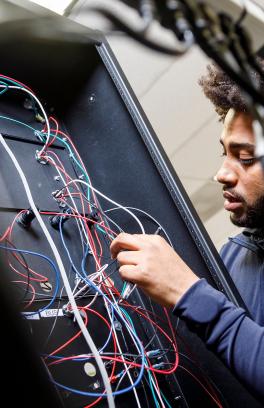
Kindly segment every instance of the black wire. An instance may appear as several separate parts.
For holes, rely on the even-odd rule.
[[[150,408],[149,402],[148,401],[149,399],[147,394],[146,391],[144,383],[144,381],[141,381],[141,383],[143,390],[145,398],[147,404],[147,408]],[[146,374],[144,374],[144,378],[148,385]]]

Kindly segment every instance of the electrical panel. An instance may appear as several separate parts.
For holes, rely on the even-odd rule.
[[[111,258],[109,248],[111,241],[119,232],[159,234],[169,241],[190,267],[239,305],[244,305],[194,210],[191,203],[123,74],[105,38],[99,33],[90,31],[79,25],[22,2],[19,7],[4,0],[1,5],[7,14],[0,27],[1,72],[0,81],[0,132],[2,136],[0,147],[0,215],[2,264],[14,289],[14,301],[18,301],[32,341],[46,367],[62,406],[72,408],[99,406],[106,407],[111,403],[105,386],[111,387],[116,407],[210,407],[256,407],[260,406],[220,362],[185,325],[166,310],[155,304],[136,288],[127,300],[123,295],[127,285],[120,278],[116,261]]]

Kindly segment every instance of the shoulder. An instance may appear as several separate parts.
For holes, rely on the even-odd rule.
[[[245,265],[252,264],[252,261],[257,262],[258,257],[257,254],[259,250],[254,243],[250,240],[248,236],[245,236],[242,232],[234,237],[229,238],[228,242],[222,247],[220,251],[220,255],[229,273],[233,273],[232,272],[234,268],[237,274],[239,267],[245,267]]]
[[[241,233],[233,237],[229,237],[227,242],[221,247],[220,252],[221,257],[226,254],[230,252],[231,251],[235,251],[233,250],[238,249],[247,245],[248,239],[249,238],[245,237],[243,233]]]
[[[243,232],[233,237],[229,237],[227,243],[223,245],[223,246],[220,251],[220,255],[222,258],[226,256],[231,252],[237,253],[240,252],[247,253],[248,251],[258,253],[259,249],[258,245],[251,239],[250,235],[247,234]]]

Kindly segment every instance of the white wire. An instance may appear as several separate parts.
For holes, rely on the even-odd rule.
[[[94,276],[89,275],[89,280],[93,281],[103,272],[104,272],[105,268],[106,270],[108,266],[108,264],[105,264],[101,269],[94,274]],[[86,288],[92,286],[88,283],[83,286],[83,287],[79,289],[79,291],[74,294],[74,297],[76,297],[86,289]]]
[[[79,232],[81,239],[83,251],[83,255],[84,254],[84,250],[83,241],[82,235],[80,229],[81,228],[86,239],[88,244],[88,237],[83,224],[82,219],[81,219],[74,217],[76,221]],[[62,181],[62,182],[66,187],[66,182],[54,159],[51,156],[47,155],[46,156],[53,164],[59,176]],[[68,193],[71,200],[73,204],[74,210],[75,210],[77,214],[79,214],[78,210],[72,195],[67,187],[66,188]]]
[[[21,90],[27,93],[32,96],[34,100],[35,99],[39,106],[41,110],[45,120],[47,128],[47,136],[46,141],[43,147],[39,153],[38,151],[38,156],[40,157],[45,150],[45,148],[48,144],[50,137],[50,126],[48,118],[44,109],[41,103],[37,97],[32,92],[27,89],[23,87],[15,86],[11,85],[3,86],[5,85],[0,85],[0,88],[16,89]]]
[[[158,396],[162,406],[162,408],[166,408],[163,401],[160,393],[159,390],[158,390],[154,380],[152,376],[151,375],[150,380],[152,383]]]
[[[84,253],[84,248],[83,243],[82,230],[86,239],[87,245],[89,245],[91,251],[94,259],[98,267],[100,267],[100,266],[96,258],[89,240],[88,234],[86,232],[83,224],[84,224],[82,219],[74,217],[78,228],[81,240],[83,251],[83,255]],[[46,155],[46,156],[54,165],[54,166],[62,181],[72,202],[73,206],[72,208],[68,203],[66,203],[69,208],[73,211],[80,215],[74,199],[70,191],[66,185],[66,182],[54,159],[50,156]],[[82,288],[75,294],[75,290],[76,290],[78,286],[78,282],[75,287],[72,292],[73,292],[74,297],[75,299],[78,295],[80,293],[88,286],[90,285],[86,285]],[[91,301],[87,306],[86,304],[87,307],[91,307],[96,300],[98,296],[98,292],[96,292],[96,293]],[[88,275],[92,282],[95,277],[91,278],[92,275]],[[96,274],[97,277],[100,273],[100,269],[99,268],[97,275]],[[68,302],[67,306],[71,303],[69,302]]]
[[[87,235],[85,230],[86,241],[87,239],[87,245],[88,245],[90,249],[90,253],[91,253],[94,259],[94,260],[98,267],[99,268],[101,267],[99,262],[96,257],[91,244],[90,243],[88,233]],[[66,204],[68,207],[69,208],[73,211],[73,207],[71,207],[67,202]],[[77,209],[76,214],[81,216],[81,215]],[[82,240],[82,237],[81,238]]]
[[[128,209],[120,204],[111,199],[105,195],[95,188],[89,183],[83,180],[78,179],[74,179],[67,183],[65,187],[66,187],[73,183],[79,183],[83,184],[92,189],[94,192],[121,209],[128,213],[135,219],[141,230],[142,234],[145,234],[145,231],[143,226],[139,219]]]
[[[124,367],[130,382],[131,386],[133,386],[133,380],[129,371],[129,368],[123,356],[123,352],[120,345],[116,331],[114,324],[114,321],[112,324],[112,329],[114,333],[116,341],[117,346],[120,354],[120,357],[123,361]],[[133,387],[133,391],[137,404],[138,407],[141,408],[141,405],[138,396],[137,391],[135,387]],[[105,306],[110,320],[111,322],[111,316],[108,305],[105,299],[104,300]],[[112,294],[112,292],[110,289],[110,293]],[[121,310],[119,308],[119,310],[121,314]]]
[[[140,212],[146,215],[156,223],[161,229],[165,235],[168,240],[168,241],[173,248],[173,245],[171,241],[171,240],[166,231],[158,221],[151,215],[143,210],[134,207],[130,207],[124,207],[130,210],[135,210]],[[120,209],[119,207],[114,207],[116,208],[107,209],[109,210],[104,210],[104,213],[111,212]]]
[[[103,216],[117,228],[119,232],[124,232],[122,228],[114,221],[108,216],[103,212]]]
[[[77,183],[78,182],[87,186],[92,189],[92,191],[96,193],[102,197],[116,206],[119,207],[129,214],[135,219],[139,226],[141,230],[142,234],[146,234],[143,226],[139,219],[135,216],[135,214],[125,207],[111,199],[96,189],[89,183],[85,181],[78,179],[74,179],[76,180],[72,180],[66,184],[66,187],[73,183]],[[126,285],[125,290],[123,295],[123,299],[127,299],[137,287],[137,285],[126,281]]]
[[[73,310],[74,315],[78,324],[89,347],[94,356],[101,374],[105,389],[109,407],[114,408],[115,406],[111,387],[107,372],[105,368],[104,364],[94,342],[93,341],[84,323],[76,304],[68,279],[63,263],[57,248],[51,236],[38,211],[34,202],[26,177],[15,156],[3,138],[2,134],[0,134],[0,142],[3,146],[13,162],[14,165],[18,172],[22,182],[31,208],[35,215],[50,246],[56,260],[63,282],[66,291]]]

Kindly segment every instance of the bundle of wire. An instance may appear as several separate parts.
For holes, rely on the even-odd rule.
[[[29,186],[32,182],[27,179],[22,168],[2,135],[0,135],[0,142],[12,161],[21,179],[30,206],[39,224],[44,238],[49,244],[53,259],[49,256],[26,249],[16,247],[15,238],[15,229],[19,228],[16,222],[24,211],[18,212],[2,236],[0,248],[7,253],[9,267],[16,276],[12,281],[24,291],[23,304],[25,310],[24,315],[29,318],[54,306],[65,289],[67,300],[63,308],[64,314],[59,315],[59,305],[52,329],[46,340],[46,347],[52,335],[58,318],[67,318],[66,315],[73,315],[79,326],[80,331],[55,349],[43,354],[43,358],[52,375],[53,368],[68,363],[76,365],[95,360],[103,383],[103,388],[100,392],[77,389],[57,381],[55,373],[53,380],[58,387],[75,394],[95,398],[85,408],[97,405],[102,398],[107,398],[108,407],[115,407],[115,397],[133,391],[136,406],[140,407],[148,405],[148,397],[145,387],[149,387],[155,407],[171,407],[168,399],[160,389],[156,374],[166,375],[173,374],[179,366],[179,353],[173,328],[167,312],[164,308],[164,315],[161,319],[151,312],[135,306],[122,298],[125,287],[120,291],[116,288],[114,276],[118,267],[113,270],[114,262],[105,248],[123,228],[110,218],[113,211],[122,211],[137,223],[138,233],[145,233],[144,225],[136,214],[142,214],[154,223],[170,243],[168,235],[158,221],[151,215],[140,209],[123,206],[93,187],[84,164],[70,136],[61,130],[59,123],[53,116],[49,117],[40,101],[31,89],[17,80],[0,75],[0,94],[2,99],[9,92],[23,92],[31,100],[35,110],[41,115],[45,124],[41,130],[21,121],[16,118],[0,115],[0,120],[13,122],[22,128],[28,128],[43,144],[42,148],[36,155],[37,160],[43,160],[54,168],[62,186],[53,196],[59,211],[38,211]],[[154,328],[154,336],[161,336],[168,347],[164,350],[151,350],[152,340],[147,342],[141,338],[134,323],[138,316]],[[48,216],[58,218],[58,238],[64,249],[71,271],[75,278],[75,285],[71,284],[56,244],[43,220]],[[79,241],[74,243],[80,253],[81,263],[77,264],[73,256],[73,249],[66,243],[63,221],[70,218],[77,228]],[[75,168],[83,175],[82,179],[75,179],[66,171],[65,166],[53,147],[55,142],[65,147]],[[108,333],[105,343],[101,345],[95,344],[88,321],[90,315],[98,318]],[[218,393],[208,378],[202,372],[200,378],[182,366],[188,372],[218,406],[221,407]],[[36,292],[39,284],[48,285],[51,274],[56,283],[52,295],[42,308],[37,308],[36,297],[44,297],[43,293]],[[81,336],[89,348],[85,354],[67,354],[67,347],[77,341]],[[51,270],[46,275],[30,267],[28,259],[38,257],[49,264]],[[110,209],[103,211],[96,196],[110,204]],[[105,317],[95,309],[98,301],[103,304],[106,312]],[[146,395],[144,404],[136,389],[140,383]],[[94,270],[87,270],[87,257],[93,259]],[[169,353],[174,356],[171,362],[163,358]],[[78,305],[79,299],[87,300],[87,304]],[[127,347],[124,351],[124,341]],[[92,216],[96,210],[96,217]]]

